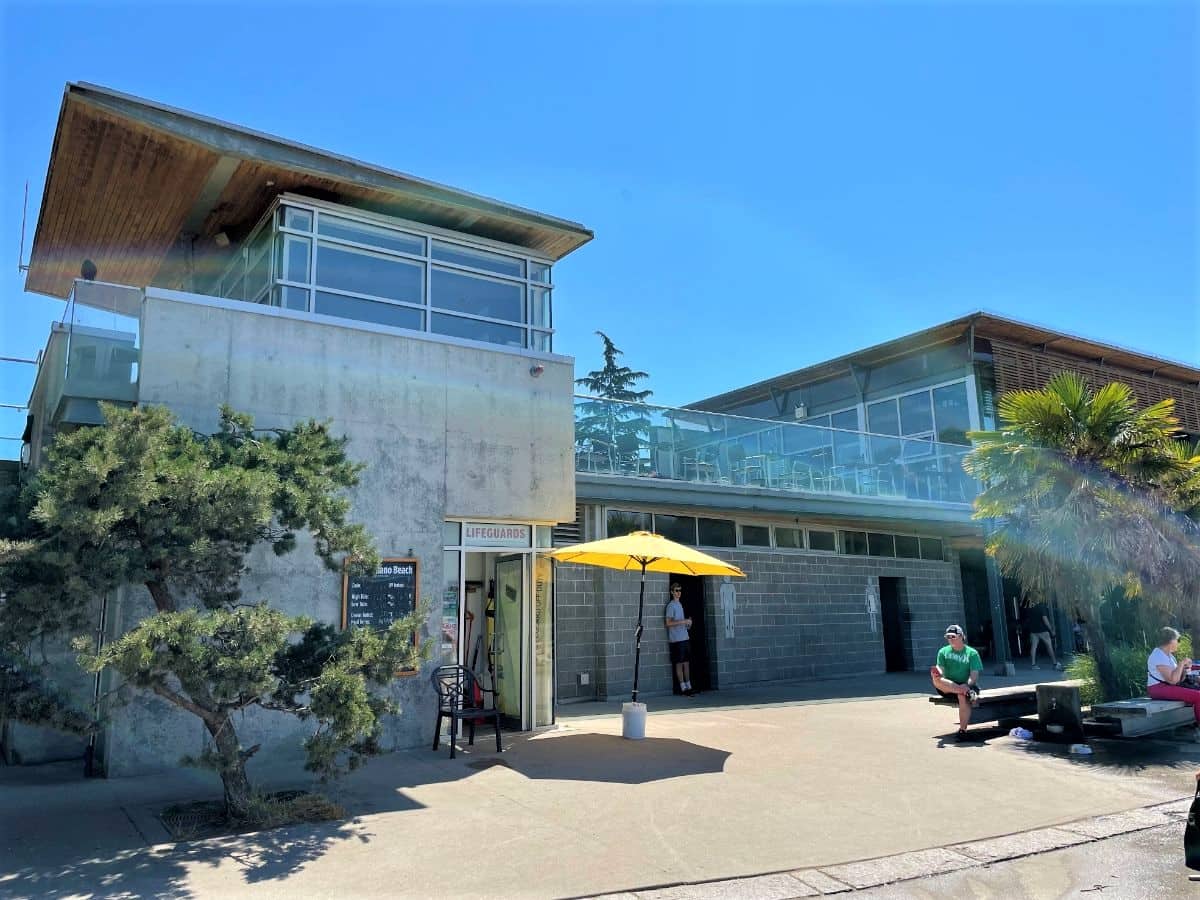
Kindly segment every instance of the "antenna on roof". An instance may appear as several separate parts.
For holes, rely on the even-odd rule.
[[[23,252],[28,200],[28,180],[26,180],[24,188],[24,198],[20,238],[20,245],[18,261],[18,271],[20,272],[28,270],[29,266],[23,263],[24,251]]]

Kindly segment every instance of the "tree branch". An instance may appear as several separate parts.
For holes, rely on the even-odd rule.
[[[156,683],[151,686],[152,691],[167,700],[187,710],[200,718],[207,723],[216,724],[217,718],[216,714],[200,706],[191,700],[161,684]]]

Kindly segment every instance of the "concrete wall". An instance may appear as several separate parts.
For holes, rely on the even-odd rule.
[[[742,568],[748,578],[735,580],[736,606],[734,638],[726,638],[719,596],[720,579],[705,578],[707,640],[713,685],[722,688],[766,682],[883,673],[885,669],[882,623],[877,615],[873,630],[866,597],[868,586],[877,590],[879,576],[903,577],[910,621],[910,652],[915,670],[932,663],[947,624],[962,620],[963,602],[957,562],[873,558],[778,550],[719,549],[710,552]],[[559,619],[558,665],[560,698],[572,698],[578,670],[594,654],[596,697],[615,699],[628,694],[632,684],[633,630],[637,618],[638,574],[596,569],[574,566],[559,566],[557,588]],[[661,621],[670,575],[647,575],[644,637],[640,673],[640,690],[648,694],[671,692],[672,682],[665,631]],[[583,629],[563,628],[563,621],[584,621],[583,609],[591,609],[595,637],[589,644]]]
[[[448,515],[493,520],[556,522],[574,519],[572,361],[559,357],[539,357],[546,370],[538,379],[530,376],[531,357],[511,352],[362,329],[269,309],[222,301],[188,302],[187,296],[150,289],[144,304],[139,402],[166,405],[187,425],[202,432],[214,430],[222,402],[254,416],[258,427],[287,427],[304,418],[329,419],[334,434],[348,435],[347,455],[368,464],[353,495],[352,517],[366,525],[384,556],[416,556],[420,561],[419,595],[436,601],[442,590],[442,522]],[[182,754],[200,751],[205,739],[197,719],[144,695],[117,712],[106,739],[108,772],[117,775],[174,766]],[[266,600],[292,614],[305,614],[325,622],[340,622],[341,577],[325,569],[303,541],[295,552],[277,559],[266,549],[252,555],[243,585],[247,601]],[[405,713],[386,722],[385,747],[412,747],[432,739],[433,695],[426,673],[398,680],[392,688]],[[257,711],[238,723],[243,744],[264,743],[263,753],[299,754],[300,731],[291,717]],[[149,598],[139,589],[124,594],[113,629],[127,628],[151,610]],[[442,609],[435,601],[424,636],[437,634]]]

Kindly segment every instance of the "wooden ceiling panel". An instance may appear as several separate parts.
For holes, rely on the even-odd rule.
[[[1096,365],[1054,353],[1008,343],[992,338],[994,367],[998,392],[1003,393],[1020,390],[1040,390],[1055,375],[1063,371],[1077,372],[1092,390],[1096,390],[1113,381],[1123,383],[1130,388],[1139,404],[1144,408],[1168,398],[1175,400],[1175,414],[1183,430],[1192,435],[1200,435],[1200,389],[1113,367]]]
[[[178,235],[182,223],[218,157],[213,151],[119,118],[79,101],[68,100],[61,118],[32,250],[26,290],[66,298],[85,258],[96,263],[99,280],[136,285],[149,284]]]

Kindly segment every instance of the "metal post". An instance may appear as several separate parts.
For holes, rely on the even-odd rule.
[[[639,595],[639,609],[638,622],[635,634],[635,663],[633,677],[632,702],[637,703],[641,640],[643,631],[643,614],[645,579],[646,563],[643,562]]]

